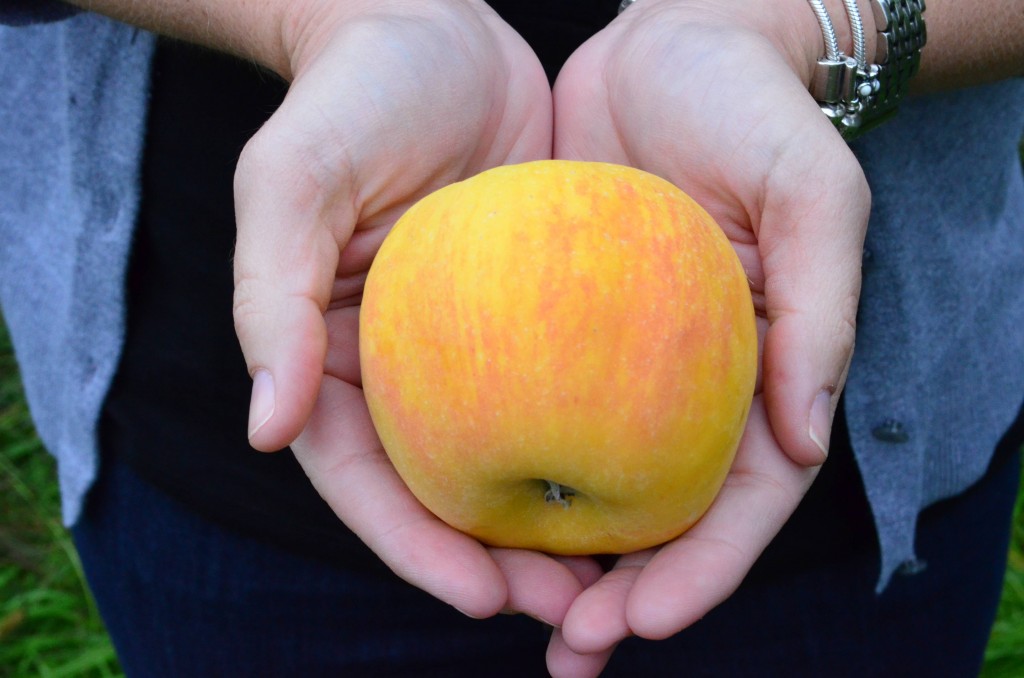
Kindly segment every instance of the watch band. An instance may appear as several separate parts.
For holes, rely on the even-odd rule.
[[[891,116],[907,94],[911,78],[916,75],[920,67],[921,51],[928,39],[923,14],[926,6],[924,0],[871,0],[878,37],[872,86],[872,93],[868,97],[863,113],[863,127],[875,126]]]
[[[919,69],[921,53],[927,38],[923,13],[925,9],[925,0],[870,0],[878,35],[873,64],[867,64],[865,59],[849,58],[836,48],[834,31],[821,0],[809,0],[821,26],[826,47],[826,56],[819,60],[810,88],[811,94],[845,139],[850,140],[887,120],[893,115],[909,89],[909,82]],[[857,44],[857,31],[863,32],[855,2],[845,2]]]

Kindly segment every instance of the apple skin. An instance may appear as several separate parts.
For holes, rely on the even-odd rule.
[[[366,280],[360,318],[360,350],[363,387],[375,427],[397,472],[420,502],[443,521],[487,544],[569,555],[630,552],[666,542],[685,531],[702,516],[718,492],[732,462],[752,400],[757,367],[757,339],[749,284],[733,248],[711,217],[681,190],[652,174],[613,164],[550,160],[496,168],[434,192],[410,208],[385,239]]]

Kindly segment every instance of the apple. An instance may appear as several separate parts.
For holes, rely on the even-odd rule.
[[[374,425],[398,474],[421,503],[443,521],[487,544],[565,554],[626,553],[666,542],[696,523],[716,496],[732,462],[752,400],[757,364],[757,340],[749,284],[734,249],[711,217],[679,188],[649,173],[612,164],[549,160],[495,168],[430,194],[408,209],[385,239],[366,280],[360,318],[360,355],[363,386]]]

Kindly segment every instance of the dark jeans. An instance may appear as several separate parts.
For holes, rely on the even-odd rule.
[[[529,618],[505,616],[473,621],[395,578],[355,573],[235,533],[200,518],[163,495],[115,459],[108,459],[74,535],[90,582],[128,676],[543,676],[547,630]],[[984,480],[960,496],[930,508],[921,517],[917,545],[923,571],[897,575],[881,596],[874,593],[879,561],[868,510],[849,450],[834,444],[832,455],[798,513],[765,554],[739,592],[697,624],[666,642],[630,640],[620,645],[605,675],[768,676],[976,676],[998,600],[1005,563],[1010,517],[1020,475],[1019,443],[1003,445]]]

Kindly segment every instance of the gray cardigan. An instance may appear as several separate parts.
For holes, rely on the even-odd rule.
[[[1024,81],[1013,81],[911,101],[896,121],[873,132],[855,147],[871,183],[874,201],[864,258],[864,282],[855,356],[847,386],[845,404],[851,438],[872,507],[882,550],[880,588],[902,562],[913,560],[915,521],[923,507],[963,491],[983,474],[994,447],[1020,407],[1024,391],[1024,187],[1017,147],[1024,124]],[[88,13],[48,24],[0,27],[0,280],[0,303],[11,331],[35,422],[46,447],[57,457],[65,522],[73,525],[97,471],[97,418],[118,362],[123,339],[125,270],[139,198],[139,176],[153,38],[145,33]],[[0,23],[25,23],[24,3],[0,4]]]

